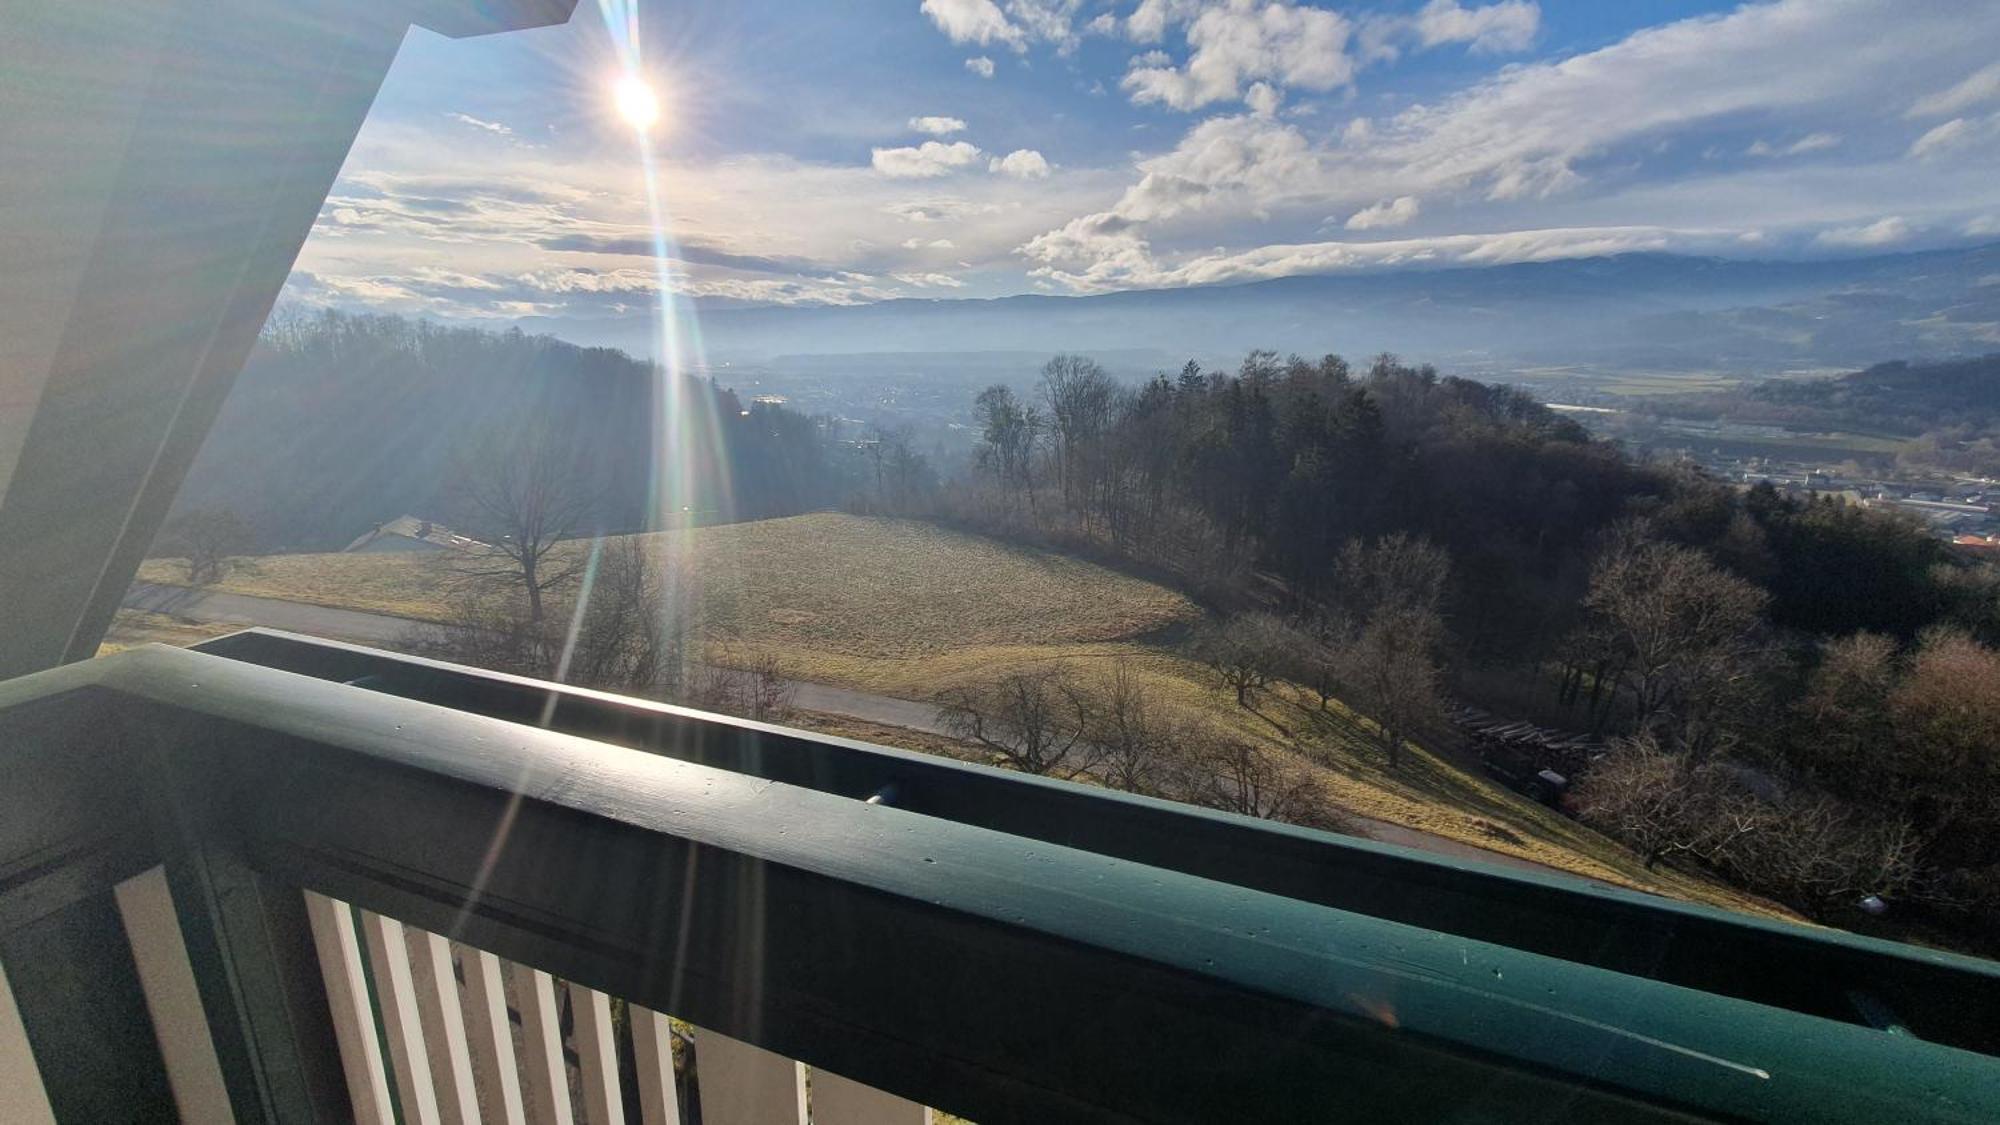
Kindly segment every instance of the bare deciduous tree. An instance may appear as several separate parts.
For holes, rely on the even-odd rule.
[[[1090,464],[1113,420],[1119,386],[1100,365],[1085,356],[1059,355],[1049,360],[1042,370],[1041,390],[1048,409],[1051,448],[1057,483],[1065,498],[1073,503],[1085,497],[1095,481],[1095,466]]]
[[[1450,556],[1444,549],[1423,539],[1397,533],[1372,542],[1350,540],[1343,548],[1335,567],[1335,600],[1320,616],[1315,632],[1325,653],[1320,677],[1333,681],[1349,702],[1374,720],[1391,768],[1400,768],[1404,746],[1416,733],[1441,723],[1443,713],[1442,672],[1438,656],[1446,634],[1441,608],[1450,574]]]
[[[1450,575],[1450,554],[1443,548],[1425,539],[1398,532],[1370,542],[1354,538],[1343,545],[1334,568],[1335,612],[1364,623],[1385,612],[1440,614]]]
[[[908,427],[878,429],[863,444],[863,449],[872,469],[875,487],[866,509],[872,514],[903,515],[922,515],[930,509],[937,487],[936,474],[927,458],[914,448]]]
[[[689,705],[766,722],[782,721],[791,713],[796,692],[796,683],[785,675],[775,656],[760,655],[741,667],[701,666],[684,700]]]
[[[1746,836],[1716,863],[1746,886],[1811,910],[1850,905],[1866,895],[1901,897],[1913,890],[1919,876],[1920,840],[1906,821],[1865,815],[1855,808],[1823,793],[1793,794],[1766,811],[1762,831]]]
[[[1652,735],[1643,734],[1616,741],[1604,760],[1595,766],[1574,791],[1574,800],[1579,816],[1634,848],[1649,870],[1663,859],[1683,854],[1713,862],[1741,836],[1761,828],[1762,818],[1753,803],[1733,800],[1722,776],[1693,764],[1686,756],[1667,752]]]
[[[1027,773],[1072,779],[1097,764],[1099,749],[1085,737],[1090,721],[1088,698],[1067,666],[1051,665],[1011,673],[989,684],[948,690],[937,697],[939,720],[953,736],[980,744],[1004,762]]]
[[[1886,769],[1896,735],[1888,703],[1899,676],[1896,641],[1886,635],[1863,632],[1827,642],[1800,698],[1793,705],[1794,714],[1804,728],[1796,741],[1804,752],[1800,765],[1816,776],[1828,780],[1848,792],[1872,791],[1893,799],[1893,767]]]
[[[980,465],[992,473],[1002,495],[1015,490],[1031,500],[1034,487],[1033,462],[1044,427],[1044,419],[1036,407],[1022,405],[1008,386],[998,383],[981,392],[975,401],[974,415],[981,429]]]
[[[189,584],[197,586],[218,582],[226,574],[231,558],[249,551],[253,543],[253,536],[247,523],[234,512],[226,509],[207,508],[191,511],[174,518],[164,529],[158,546],[164,554],[186,558]]]
[[[1348,692],[1347,701],[1374,720],[1391,768],[1401,768],[1403,749],[1415,734],[1440,724],[1444,709],[1440,669],[1435,655],[1440,631],[1435,613],[1416,609],[1380,612],[1350,636],[1337,651],[1340,680]]]
[[[1762,668],[1759,628],[1769,596],[1757,587],[1725,572],[1699,550],[1646,538],[1638,528],[1627,527],[1616,536],[1596,564],[1585,604],[1593,616],[1584,646],[1604,656],[1631,699],[1639,730],[1662,731],[1699,756],[1718,748],[1733,712],[1750,697]]]
[[[652,556],[639,538],[623,537],[593,542],[583,564],[590,579],[562,601],[545,631],[565,630],[557,652],[556,674],[567,681],[600,688],[670,698],[684,696],[691,671],[701,659],[701,622],[690,570],[670,555]]]
[[[1960,852],[1984,851],[1991,861],[1990,840],[2000,839],[2000,652],[1983,646],[1961,631],[1935,628],[1923,635],[1904,676],[1888,696],[1889,713],[1897,736],[1893,762],[1878,772],[1885,795],[1922,818],[1929,832],[1961,835]],[[1971,842],[1990,841],[1984,849]]]
[[[1184,757],[1187,773],[1181,798],[1192,803],[1244,815],[1318,827],[1343,828],[1342,819],[1330,808],[1323,789],[1310,771],[1282,761],[1277,754],[1243,739],[1209,733],[1195,733]]]
[[[502,578],[461,582],[452,590],[446,622],[417,629],[405,643],[414,649],[486,667],[602,689],[669,699],[686,699],[699,665],[702,627],[689,573],[670,558],[652,558],[638,539],[627,537],[597,542],[581,550],[589,581],[561,591],[548,605],[542,621],[531,620],[518,590]]]
[[[1235,616],[1219,624],[1210,624],[1197,633],[1191,647],[1195,656],[1212,670],[1223,684],[1234,692],[1238,705],[1248,708],[1252,707],[1256,693],[1271,685],[1287,658],[1291,632],[1283,621],[1268,613],[1257,612]]]
[[[538,628],[545,620],[548,594],[575,581],[587,563],[586,553],[560,546],[585,530],[596,509],[594,491],[581,470],[581,451],[546,433],[536,433],[517,443],[489,441],[461,453],[455,462],[453,491],[464,514],[464,531],[481,541],[481,546],[449,557],[450,570],[463,584],[499,581],[513,584],[524,599],[528,623]]]
[[[1579,816],[1634,848],[1650,868],[1663,859],[1682,858],[1695,861],[1747,887],[1816,913],[1850,906],[1865,894],[1894,895],[1912,890],[1920,877],[1920,839],[1905,820],[1871,814],[1806,785],[1770,778],[1761,779],[1762,794],[1746,779],[1744,767],[1718,760],[1699,762],[1684,754],[1665,751],[1653,736],[1643,734],[1614,743],[1611,754],[1585,777],[1573,795]]]
[[[1184,726],[1163,718],[1161,707],[1126,660],[1117,661],[1103,687],[1091,696],[1085,737],[1097,748],[1097,773],[1108,785],[1125,791],[1155,795],[1171,795],[1189,733]]]

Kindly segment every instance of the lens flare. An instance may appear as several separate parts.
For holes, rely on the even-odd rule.
[[[612,90],[615,111],[632,127],[637,167],[649,218],[655,284],[653,444],[646,530],[671,531],[692,525],[698,513],[713,513],[725,522],[734,509],[726,430],[702,374],[707,368],[697,307],[688,298],[668,192],[670,180],[659,163],[654,126],[662,119],[662,102],[650,78],[672,73],[670,68],[648,63],[640,46],[639,0],[596,0],[620,76]],[[678,626],[666,619],[683,600],[678,584],[691,581],[686,563],[687,536],[662,536],[653,548],[661,570],[662,591],[653,626],[664,634]],[[683,659],[699,660],[699,644]]]
[[[643,132],[649,130],[660,120],[660,101],[654,89],[642,78],[635,74],[627,73],[618,80],[614,90],[614,102],[618,112],[630,125]]]

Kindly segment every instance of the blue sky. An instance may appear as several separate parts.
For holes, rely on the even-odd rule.
[[[826,3],[637,1],[638,69],[659,92],[663,116],[644,144],[613,108],[624,0],[583,0],[569,26],[458,42],[413,30],[317,224],[288,291],[293,301],[456,318],[552,317],[571,323],[649,315],[662,286],[703,303],[854,303],[889,298],[1068,293],[1244,281],[1290,274],[1501,262],[1646,249],[1765,258],[1867,253],[1995,240],[2000,233],[2000,9],[1986,0],[1789,0],[1752,4],[1438,0],[1318,5],[1276,0],[909,0]],[[658,269],[645,172],[651,166],[669,255]]]

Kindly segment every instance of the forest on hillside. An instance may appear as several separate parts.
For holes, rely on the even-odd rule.
[[[934,514],[988,531],[1108,555],[1175,577],[1225,613],[1194,645],[1246,707],[1273,677],[1311,685],[1372,717],[1393,763],[1403,738],[1448,737],[1447,707],[1467,701],[1610,739],[1608,753],[1580,765],[1573,810],[1655,862],[1688,863],[1818,916],[1853,924],[1868,896],[1987,943],[2000,934],[2000,568],[1960,556],[1911,521],[1841,501],[1734,487],[1687,468],[1639,464],[1523,394],[1380,357],[1358,370],[1336,355],[1312,360],[1253,351],[1233,372],[1188,366],[1133,389],[1082,356],[1051,359],[1034,394],[994,385],[974,405],[982,441],[977,467],[930,499]]]
[[[236,383],[177,500],[180,513],[226,511],[248,526],[245,552],[335,551],[378,524],[407,514],[451,524],[477,520],[461,497],[468,475],[485,474],[501,449],[538,444],[565,451],[592,502],[588,531],[636,531],[659,519],[656,450],[671,448],[675,492],[694,519],[717,522],[798,513],[839,503],[861,470],[852,455],[827,440],[821,421],[769,403],[749,402],[703,378],[685,378],[670,437],[655,441],[669,408],[656,367],[614,349],[581,347],[549,337],[449,327],[386,316],[329,313],[273,317]]]
[[[233,512],[270,547],[329,549],[403,512],[457,519],[491,545],[488,576],[520,580],[528,600],[467,598],[459,634],[506,641],[475,661],[541,673],[580,559],[563,541],[650,526],[665,487],[704,520],[750,519],[833,506],[930,519],[1080,553],[1171,580],[1213,611],[1183,644],[1246,709],[1282,680],[1367,717],[1392,769],[1406,743],[1449,744],[1451,708],[1469,703],[1599,739],[1606,752],[1570,764],[1569,809],[1655,863],[1683,864],[1840,924],[1865,925],[1858,903],[1892,901],[1897,926],[1988,949],[2000,938],[2000,568],[1962,556],[1909,520],[1839,500],[1736,487],[1689,468],[1639,463],[1523,393],[1378,356],[1364,365],[1254,351],[1231,371],[1186,366],[1133,386],[1084,356],[1055,356],[1028,391],[996,383],[968,404],[978,452],[971,464],[938,466],[895,431],[836,441],[827,423],[694,379],[678,384],[677,424],[663,436],[660,373],[622,353],[540,338],[331,314],[273,324],[188,482],[187,513]],[[686,664],[693,640],[644,628],[671,592],[640,558],[603,558],[585,629],[604,667],[580,680],[620,690],[659,689],[660,670]],[[974,731],[1027,704],[1066,745],[1168,747],[1176,741],[1137,718],[1115,739],[1086,724],[1058,670],[1026,671],[950,712]],[[1904,377],[1899,370],[1817,393],[1828,411]],[[763,699],[778,681],[753,669],[717,697]],[[1272,814],[1239,768],[1244,807]],[[1951,394],[1986,385],[1976,364]]]

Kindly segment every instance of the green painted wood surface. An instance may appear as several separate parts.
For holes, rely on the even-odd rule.
[[[185,731],[157,760],[176,776],[201,780],[184,795],[269,876],[304,884],[976,1120],[1993,1120],[2000,1112],[2000,1061],[1986,1054],[1328,905],[1268,889],[581,738],[205,654],[149,648],[0,685],[0,711],[95,684],[131,728]],[[1974,1004],[1995,979],[1988,962],[1913,954],[1804,930],[1793,936],[1959,980]],[[753,724],[682,716],[747,755],[778,748],[779,734]],[[1455,877],[1578,897],[1583,892],[1446,865]],[[1315,836],[1242,824],[1241,850],[1264,838],[1278,851]],[[1154,808],[1194,828],[1216,819]]]

